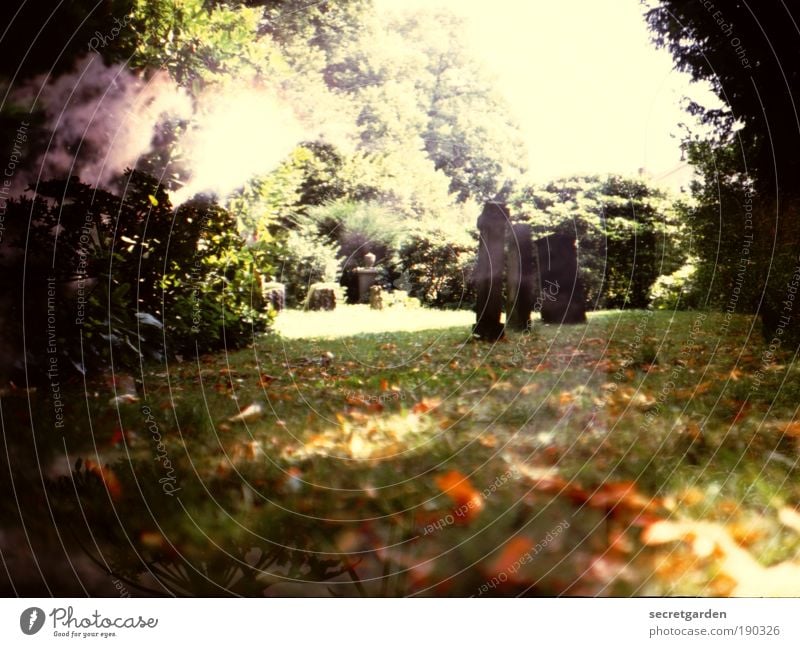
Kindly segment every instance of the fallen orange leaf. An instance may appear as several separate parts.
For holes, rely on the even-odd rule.
[[[703,501],[705,497],[704,493],[697,488],[692,487],[684,490],[677,495],[677,500],[681,505],[688,506],[693,506]]]
[[[147,548],[154,550],[161,549],[164,544],[164,538],[160,533],[149,531],[143,531],[140,535],[140,543]]]
[[[382,403],[376,399],[369,399],[356,395],[348,395],[346,398],[346,403],[355,406],[363,407],[369,411],[377,413],[383,411],[384,407]]]
[[[416,414],[425,414],[441,405],[441,400],[437,398],[423,398],[421,401],[416,403],[412,408],[412,412]]]
[[[559,404],[563,406],[572,403],[574,400],[574,395],[570,393],[565,391],[559,395]]]
[[[781,431],[783,434],[791,437],[800,438],[800,421],[794,421],[781,426]]]
[[[715,523],[686,521],[660,521],[646,528],[642,534],[642,541],[647,545],[658,545],[678,541],[689,543],[696,557],[716,560],[721,574],[733,580],[736,584],[731,591],[731,595],[746,597],[797,597],[800,593],[800,563],[793,561],[786,561],[767,567],[762,566],[750,553],[739,545],[725,528]]]
[[[90,459],[85,460],[86,471],[94,474],[101,480],[112,499],[116,500],[121,496],[122,492],[121,485],[117,477],[110,468],[99,465]]]
[[[644,511],[661,506],[659,501],[641,494],[637,491],[635,482],[606,483],[589,496],[588,502],[590,506],[609,510],[622,509],[637,511]]]
[[[497,437],[493,434],[482,435],[479,439],[479,443],[483,446],[488,448],[492,448],[496,447],[497,443]]]
[[[468,478],[456,470],[452,470],[443,475],[438,476],[435,481],[440,490],[450,498],[455,505],[456,517],[464,523],[469,523],[482,509],[484,505],[482,495],[471,484]]]
[[[519,563],[525,555],[529,553],[535,544],[531,539],[523,536],[517,536],[508,541],[503,548],[498,556],[492,562],[487,571],[488,576],[493,577],[505,573],[510,581],[519,581],[519,577],[517,573]]]

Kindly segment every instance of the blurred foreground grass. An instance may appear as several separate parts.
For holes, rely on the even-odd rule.
[[[799,595],[800,487],[798,477],[800,374],[792,356],[769,356],[749,318],[707,313],[595,312],[582,327],[535,326],[530,334],[511,334],[497,344],[474,343],[470,336],[471,313],[394,309],[378,312],[352,305],[330,313],[283,312],[274,330],[247,349],[144,370],[139,376],[115,376],[132,393],[109,404],[109,385],[73,386],[65,434],[53,434],[44,395],[36,394],[32,423],[22,399],[3,400],[4,419],[33,424],[53,517],[95,561],[128,583],[132,591],[212,595]]]

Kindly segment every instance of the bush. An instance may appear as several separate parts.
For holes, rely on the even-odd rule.
[[[338,246],[316,232],[305,230],[291,230],[281,242],[279,249],[272,260],[275,270],[275,279],[285,285],[287,306],[300,308],[306,299],[310,285],[314,283],[336,281],[339,277],[341,262],[338,256]]]
[[[23,272],[26,277],[24,294],[10,306],[12,318],[24,306],[27,319],[25,334],[30,356],[24,360],[45,366],[48,355],[63,356],[81,370],[113,360],[116,366],[137,365],[142,358],[160,358],[167,354],[205,352],[226,346],[235,347],[250,341],[253,331],[264,330],[270,317],[263,305],[256,268],[265,266],[265,246],[246,247],[237,233],[235,216],[211,201],[197,199],[173,211],[167,195],[154,178],[129,171],[122,197],[81,184],[76,178],[39,184],[35,198],[9,202],[6,214],[7,233],[2,242],[2,254],[17,271],[3,272],[4,293],[21,292]]]
[[[443,228],[417,228],[407,236],[399,251],[399,264],[411,296],[417,298],[427,306],[457,308],[471,306],[475,299],[475,294],[471,279],[475,262],[477,245],[464,231],[445,231]]]
[[[400,290],[394,290],[394,291],[386,293],[384,297],[384,306],[390,308],[397,308],[416,309],[422,306],[421,302],[418,298],[410,297],[406,291]]]
[[[660,274],[668,274],[679,269],[685,263],[687,243],[683,223],[682,202],[643,179],[610,176],[572,177],[550,182],[542,186],[523,186],[512,196],[510,203],[514,220],[532,224],[535,237],[556,233],[570,234],[578,239],[579,263],[587,300],[595,309],[616,308],[643,308],[647,306],[651,287]]]
[[[302,228],[311,230],[323,236],[329,241],[337,246],[341,264],[340,284],[347,289],[347,301],[354,304],[357,300],[357,278],[354,271],[357,267],[364,265],[364,256],[369,253],[375,254],[375,266],[382,271],[383,276],[379,279],[379,283],[390,284],[396,277],[394,271],[395,261],[395,251],[399,245],[406,227],[402,219],[393,212],[379,204],[367,202],[363,203],[339,201],[324,206],[316,207],[310,210],[308,218],[299,223]]]
[[[254,333],[265,330],[272,316],[263,298],[259,272],[271,268],[267,260],[271,248],[263,243],[246,245],[237,232],[235,216],[218,205],[204,200],[190,202],[178,209],[175,217],[176,225],[171,231],[164,254],[164,271],[159,280],[162,290],[164,324],[167,347],[175,352],[208,352],[222,348],[238,348],[250,342]],[[184,232],[174,235],[179,223]]]
[[[800,315],[800,261],[797,254],[798,244],[798,235],[793,232],[787,234],[783,240],[784,248],[775,252],[770,259],[770,274],[763,296],[763,302],[759,310],[762,320],[762,332],[766,340],[777,345],[782,351],[795,352],[800,348]]]
[[[657,309],[668,310],[697,308],[700,300],[697,288],[697,270],[696,259],[690,259],[686,264],[671,274],[659,276],[650,289],[650,298],[652,306]]]

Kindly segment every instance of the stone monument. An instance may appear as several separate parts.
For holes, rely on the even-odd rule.
[[[329,311],[336,309],[336,294],[339,288],[338,284],[332,283],[315,283],[310,286],[304,309],[312,311],[318,311],[322,310]]]
[[[536,279],[534,249],[531,226],[527,224],[515,224],[510,227],[507,248],[507,280],[506,303],[506,325],[510,330],[521,331],[529,329],[532,324],[531,319],[531,314],[533,310]]]
[[[538,301],[541,305],[541,316],[544,323],[577,324],[586,322],[586,307],[583,286],[578,273],[578,265],[576,241],[575,237],[567,234],[552,234],[536,241],[540,280]]]
[[[280,312],[285,308],[286,292],[285,285],[278,282],[271,281],[262,283],[262,296],[266,304],[271,306],[276,312]]]
[[[503,302],[503,278],[504,274],[506,231],[508,224],[508,214],[506,204],[498,202],[487,202],[476,224],[480,232],[478,260],[474,275],[477,293],[476,314],[476,323],[473,329],[474,336],[483,340],[496,341],[504,336],[504,327],[500,320]]]
[[[354,272],[357,277],[358,296],[357,303],[370,303],[370,289],[375,283],[381,271],[374,267],[376,256],[371,253],[364,254],[364,266],[355,268]]]

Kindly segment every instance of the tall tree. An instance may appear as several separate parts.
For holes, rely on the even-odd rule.
[[[578,240],[580,264],[588,300],[596,308],[645,308],[650,300],[650,289],[659,276],[671,274],[685,262],[687,250],[683,244],[683,233],[674,198],[642,178],[629,178],[612,175],[605,177],[573,177],[552,181],[540,186],[525,186],[512,195],[511,204],[514,217],[531,225],[537,237],[557,233],[573,235]]]
[[[701,262],[701,273],[711,278],[707,283],[711,303],[740,311],[761,312],[766,335],[800,344],[800,313],[793,296],[800,264],[796,251],[800,242],[800,187],[795,180],[800,170],[800,71],[798,18],[789,4],[781,0],[719,2],[689,0],[660,0],[651,6],[646,16],[657,44],[670,50],[678,69],[689,72],[695,80],[708,82],[724,106],[712,109],[692,102],[688,109],[713,131],[712,137],[696,136],[686,142],[690,157],[702,174],[693,189],[701,205],[693,218],[701,247],[705,249]],[[752,287],[744,299],[741,286]],[[716,273],[718,263],[723,271]]]
[[[419,146],[439,170],[449,178],[451,192],[461,201],[471,198],[481,201],[493,197],[508,178],[520,175],[520,160],[525,158],[521,137],[507,107],[499,96],[494,82],[470,55],[463,39],[464,25],[461,19],[446,11],[397,14],[393,17],[377,16],[366,22],[360,39],[341,52],[339,59],[330,65],[326,76],[332,88],[351,95],[362,106],[359,121],[362,148],[372,150],[411,145]]]

